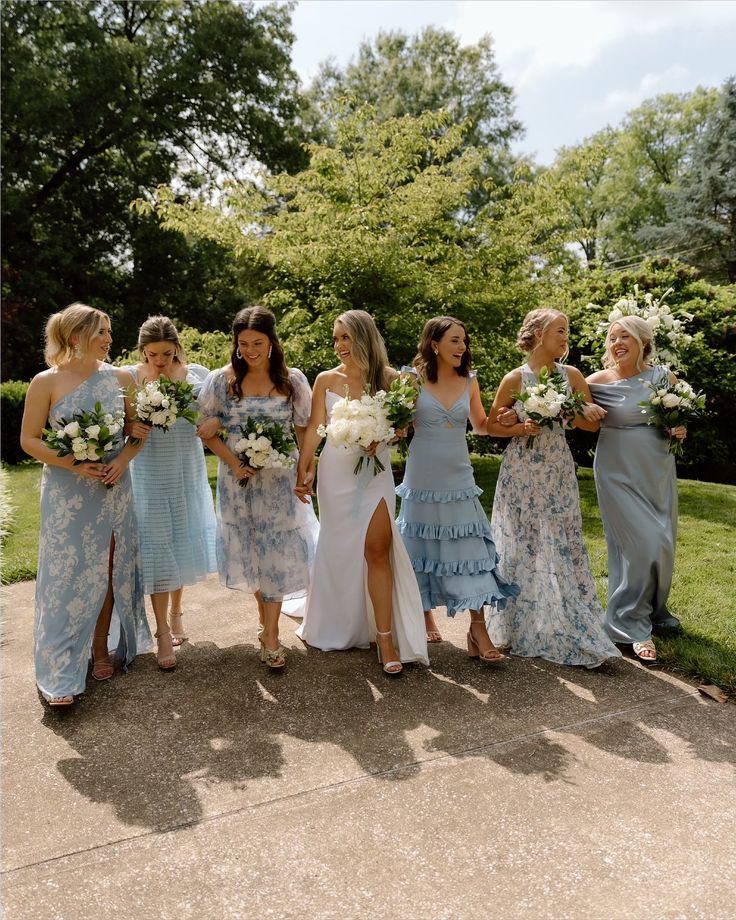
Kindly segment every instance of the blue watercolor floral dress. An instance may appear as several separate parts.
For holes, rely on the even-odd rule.
[[[217,499],[217,562],[221,583],[230,588],[252,593],[260,591],[264,601],[301,600],[306,598],[318,531],[318,525],[312,506],[301,503],[294,493],[297,469],[262,469],[241,486],[228,466],[221,461],[218,468]],[[311,405],[311,391],[305,376],[293,367],[288,374],[294,390],[292,399],[281,396],[235,398],[229,391],[225,369],[215,370],[209,374],[198,397],[202,420],[215,417],[226,431],[228,445],[231,449],[242,436],[240,428],[249,417],[278,422],[287,430],[295,426],[305,427],[309,420]]]
[[[519,596],[511,599],[504,610],[487,610],[488,631],[494,644],[519,656],[538,657],[562,664],[596,667],[608,658],[620,657],[620,652],[605,634],[603,610],[599,602],[583,538],[579,496],[574,463],[562,428],[557,424],[553,429],[543,428],[528,448],[526,436],[512,438],[505,451],[496,488],[492,516],[493,536],[501,558],[500,569],[504,578],[515,581],[521,588]],[[522,390],[539,382],[529,365],[522,366]],[[517,400],[513,407],[520,419],[526,418],[522,402]],[[556,364],[555,371],[567,377],[564,365]]]
[[[114,595],[113,621],[120,621],[116,656],[127,666],[138,653],[151,650],[152,642],[146,617],[139,565],[139,546],[130,475],[127,470],[112,488],[63,468],[45,464],[41,481],[41,513],[35,623],[35,665],[37,686],[46,699],[80,694],[84,691],[93,633],[107,591],[110,542],[115,537],[112,578]],[[100,401],[104,412],[114,413],[123,409],[123,398],[115,369],[105,364],[99,370],[54,405],[49,412],[49,427],[59,428],[62,417],[69,421],[75,411],[89,411]],[[114,437],[115,450],[107,456],[115,457],[124,446],[122,431]]]
[[[130,465],[136,514],[139,530],[141,566],[145,594],[173,591],[206,578],[208,574],[217,570],[215,550],[216,519],[211,491],[208,481],[203,446],[194,425],[181,418],[167,431],[154,428],[142,449]],[[209,372],[204,366],[189,364],[185,381],[194,385],[196,397]],[[137,381],[135,367],[126,368]]]
[[[413,437],[406,466],[404,481],[396,490],[402,501],[397,524],[415,572],[425,611],[445,605],[449,616],[466,609],[481,610],[484,605],[503,606],[518,590],[512,579],[503,579],[498,568],[498,556],[487,517],[478,498],[482,491],[475,483],[467,445],[466,432],[470,409],[470,376],[465,391],[448,410],[423,387],[417,399]],[[414,372],[411,368],[404,367],[401,372]]]

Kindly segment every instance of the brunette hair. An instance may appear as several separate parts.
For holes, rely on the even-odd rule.
[[[563,312],[549,308],[540,308],[527,313],[517,336],[516,345],[521,351],[530,354],[537,348],[548,326],[558,318],[562,318],[569,324],[568,317]],[[563,360],[567,355],[562,355]],[[536,337],[539,332],[539,338]]]
[[[350,310],[338,316],[335,321],[344,325],[351,339],[351,356],[363,373],[372,396],[378,391],[387,389],[390,383],[387,372],[389,362],[385,343],[377,328],[373,319],[368,313],[362,310]]]
[[[432,346],[433,341],[439,343],[453,325],[457,325],[461,327],[464,333],[465,352],[463,354],[459,367],[453,368],[460,377],[468,377],[472,364],[472,357],[470,349],[470,340],[465,324],[458,319],[447,316],[433,317],[425,323],[418,345],[418,351],[412,363],[420,376],[433,383],[438,380],[438,361],[437,356]]]
[[[99,310],[79,302],[76,302],[49,317],[45,329],[45,361],[49,367],[57,367],[71,359],[74,355],[75,344],[83,351],[87,350],[102,321],[110,322],[109,315]],[[77,336],[77,344],[71,341],[73,336]]]
[[[610,324],[606,333],[605,344],[605,353],[603,363],[604,368],[611,368],[617,365],[612,353],[610,339],[612,326],[617,325],[625,329],[635,340],[639,344],[640,352],[637,369],[642,370],[645,365],[655,359],[655,349],[652,330],[648,323],[643,318],[633,315],[625,315]]]
[[[261,306],[252,306],[239,311],[234,318],[232,327],[233,341],[231,360],[233,376],[230,382],[230,390],[238,400],[243,396],[242,383],[248,372],[248,362],[239,355],[238,337],[241,332],[248,330],[260,332],[267,336],[270,342],[269,375],[274,387],[282,394],[291,399],[293,395],[293,387],[288,374],[288,369],[285,362],[283,349],[277,335],[275,316],[271,311]]]
[[[167,316],[158,315],[149,317],[140,327],[137,345],[138,350],[147,362],[143,350],[146,345],[165,342],[170,343],[174,346],[175,352],[174,360],[183,363],[185,356],[176,328],[171,320]]]

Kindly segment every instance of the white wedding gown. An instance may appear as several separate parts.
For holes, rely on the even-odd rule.
[[[333,447],[327,442],[320,457],[317,493],[320,513],[320,530],[304,620],[296,633],[309,645],[325,651],[367,647],[375,639],[376,627],[372,605],[367,589],[364,556],[365,537],[373,514],[382,500],[386,503],[393,530],[391,561],[393,576],[393,603],[392,626],[394,644],[402,662],[418,661],[428,665],[426,636],[422,604],[415,574],[394,520],[396,499],[388,449],[384,448],[378,453],[385,470],[374,476],[370,468],[355,476],[354,468],[360,454]],[[328,420],[333,406],[341,397],[327,390],[325,399]]]

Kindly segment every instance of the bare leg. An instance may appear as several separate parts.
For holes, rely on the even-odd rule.
[[[280,668],[286,664],[285,654],[279,642],[278,623],[282,605],[280,601],[266,601],[261,598],[263,606],[263,631],[259,636],[263,651],[272,653],[265,660],[262,653],[262,658],[271,668]],[[277,653],[274,658],[273,652]]]
[[[114,534],[111,538],[109,553],[108,578],[107,590],[96,623],[92,643],[93,677],[98,680],[106,680],[113,676],[113,667],[108,654],[108,639],[114,603],[113,582],[113,566],[115,541]]]
[[[182,620],[182,601],[184,588],[182,587],[169,592],[169,619],[171,627],[172,640],[172,644],[175,648],[180,645],[187,639]]]
[[[257,602],[258,608],[259,624],[257,632],[259,639],[262,637],[265,626],[266,615],[265,614],[265,605],[260,591],[256,591],[254,595]]]
[[[157,659],[159,666],[165,670],[172,670],[176,665],[176,659],[167,617],[169,601],[169,592],[161,592],[150,595],[156,622],[156,630],[155,635],[158,644]]]
[[[425,629],[427,637],[427,641],[430,643],[437,643],[443,641],[442,636],[438,628],[434,619],[432,610],[424,611],[425,623]]]
[[[391,568],[390,555],[392,540],[392,527],[386,503],[383,499],[374,512],[366,534],[364,553],[367,566],[367,577],[368,591],[373,605],[377,631],[388,635],[376,636],[376,641],[379,646],[384,661],[394,661],[398,659],[391,634],[392,613],[393,572]],[[390,668],[390,672],[397,672],[401,670],[401,665]]]

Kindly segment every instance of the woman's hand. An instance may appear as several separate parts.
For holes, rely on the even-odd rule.
[[[371,457],[375,457],[378,449],[382,442],[372,442],[367,448],[363,448],[363,452],[366,456]]]
[[[294,491],[297,496],[302,503],[310,503],[310,496],[314,494],[312,488],[314,477],[314,470],[309,470],[305,472],[298,470],[297,477],[297,482]]]
[[[152,431],[152,426],[137,420],[129,420],[125,422],[124,430],[124,434],[128,437],[135,439],[140,442],[144,443]]]
[[[504,427],[510,427],[519,423],[519,419],[514,409],[510,407],[501,407],[498,411],[496,418],[496,421]]]
[[[107,466],[102,463],[94,461],[90,461],[77,464],[71,467],[73,473],[98,481],[103,481],[107,473]]]
[[[123,459],[121,454],[104,465],[105,473],[101,480],[106,486],[114,485],[120,478],[128,467],[128,460]]]
[[[588,402],[583,406],[582,414],[587,421],[598,422],[607,416],[607,410],[597,404]]]
[[[391,445],[395,444],[399,441],[406,438],[408,434],[408,428],[402,428],[398,429],[395,429],[394,436],[388,443]]]
[[[684,441],[687,435],[687,430],[686,426],[679,425],[673,428],[666,429],[667,433],[669,437],[674,438],[681,442]]]
[[[233,474],[238,481],[250,478],[256,474],[257,470],[247,465],[244,465],[236,461],[236,462],[230,464],[230,468]]]
[[[538,435],[541,431],[541,426],[536,422],[530,418],[528,418],[523,422],[524,428],[524,435],[530,436],[534,436]]]
[[[196,428],[197,436],[203,440],[207,440],[213,437],[217,434],[221,426],[218,418],[209,418],[199,423]]]

